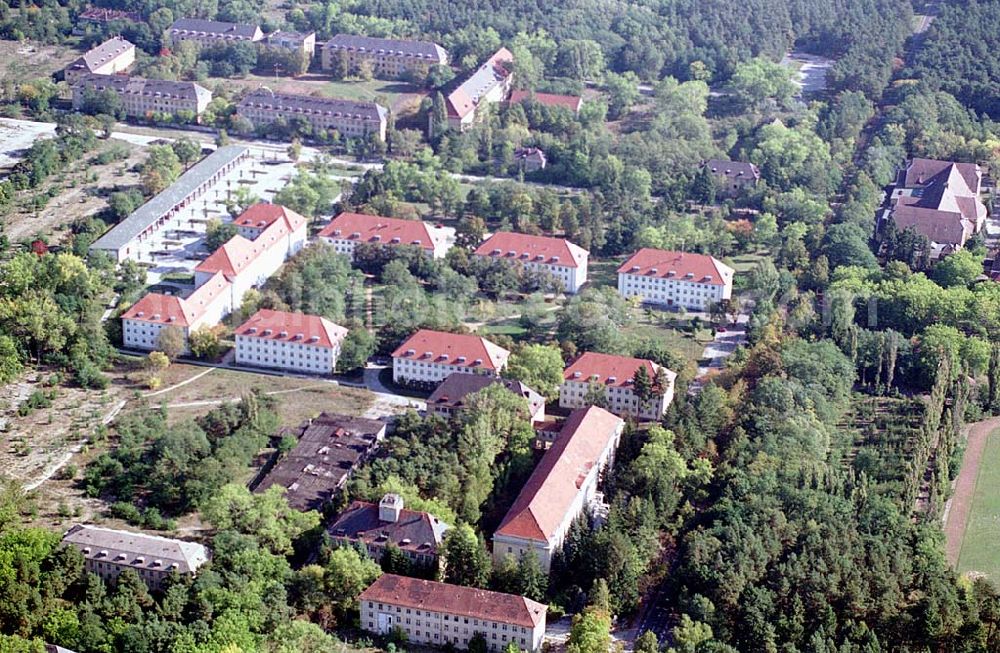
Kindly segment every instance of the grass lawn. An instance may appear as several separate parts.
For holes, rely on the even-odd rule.
[[[292,426],[322,411],[361,415],[372,403],[372,394],[365,390],[341,387],[322,379],[294,378],[219,369],[214,369],[196,380],[162,393],[145,398],[148,407],[167,403],[171,422],[204,415],[218,405],[210,402],[238,400],[240,396],[255,389],[274,398],[283,425]],[[202,373],[211,368],[174,363],[164,374],[162,389],[166,389]]]
[[[589,287],[605,287],[618,288],[618,282],[617,270],[625,258],[621,259],[601,259],[603,260],[591,259],[588,263],[588,267],[587,271]]]
[[[762,261],[769,258],[767,251],[730,257],[728,261],[734,268],[737,274],[746,274],[752,270]]]
[[[957,567],[960,573],[976,571],[984,574],[995,582],[1000,580],[1000,554],[997,549],[997,543],[1000,538],[1000,430],[991,433],[985,447],[978,474],[976,489],[968,522],[964,537]]]

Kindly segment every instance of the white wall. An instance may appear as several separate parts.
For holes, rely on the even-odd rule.
[[[306,341],[300,343],[280,341],[267,338],[242,335],[236,335],[236,364],[299,371],[316,374],[331,374],[335,368],[340,349],[339,344],[331,348],[313,344]]]
[[[668,306],[682,306],[688,309],[705,311],[709,309],[712,304],[732,297],[732,281],[724,285],[714,284],[705,284],[685,281],[681,278],[669,279],[624,273],[618,273],[618,291],[623,297],[639,296],[644,303]]]

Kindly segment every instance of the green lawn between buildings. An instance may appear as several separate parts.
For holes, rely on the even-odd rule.
[[[959,573],[974,572],[983,573],[996,583],[1000,578],[1000,554],[996,545],[1000,538],[1000,429],[990,434],[980,464],[974,498],[957,565]]]

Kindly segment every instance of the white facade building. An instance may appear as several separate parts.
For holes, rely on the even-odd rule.
[[[618,415],[650,420],[659,420],[673,399],[676,373],[648,360],[590,352],[586,352],[564,370],[564,381],[560,388],[559,405],[564,408],[580,408],[588,405],[587,397],[593,388],[603,388],[608,410]],[[634,391],[633,377],[640,368],[644,368],[654,388],[653,396],[641,405]],[[656,378],[663,369],[663,387],[656,387]]]
[[[123,343],[126,348],[151,351],[160,349],[159,337],[162,331],[168,328],[176,328],[182,333],[184,344],[183,353],[188,353],[187,341],[191,332],[201,327],[216,325],[232,311],[231,294],[232,285],[221,272],[205,280],[188,298],[151,293],[144,296],[122,315]]]
[[[336,252],[353,257],[355,249],[360,242],[390,247],[405,245],[419,247],[426,254],[434,258],[443,258],[449,248],[448,240],[444,231],[421,221],[394,218],[347,212],[338,215],[318,233],[317,238],[335,248]]]
[[[86,571],[97,575],[106,581],[114,581],[125,569],[132,569],[150,589],[159,589],[162,582],[172,574],[192,575],[211,558],[207,548],[200,544],[134,532],[112,529],[89,525],[75,525],[65,535],[62,541],[63,545],[76,547],[84,557]]]
[[[238,233],[207,258],[195,268],[195,285],[199,286],[207,279],[220,272],[231,282],[231,306],[239,307],[245,294],[249,289],[261,285],[280,268],[285,261],[303,248],[307,240],[307,220],[299,214],[280,205],[260,204],[248,208],[236,221],[237,225],[248,221],[259,226],[251,228],[258,233],[252,241]]]
[[[470,640],[478,633],[484,635],[489,651],[502,651],[510,643],[529,653],[541,651],[545,630],[547,607],[526,597],[384,573],[359,596],[361,625],[365,631],[387,636],[399,628],[411,643],[440,646],[451,645],[458,649],[467,649]]]
[[[493,537],[493,554],[497,561],[509,556],[516,559],[529,554],[535,555],[544,571],[549,572],[553,555],[560,549],[575,519],[595,500],[603,471],[611,464],[624,427],[624,421],[604,409],[592,406],[574,411],[567,420],[559,436],[536,467]]]
[[[731,298],[734,270],[713,257],[705,255],[644,248],[637,252],[618,268],[618,292],[625,297],[639,297],[643,303],[665,306],[676,306],[699,311],[709,310],[713,304]]]
[[[520,264],[529,269],[551,274],[561,282],[563,290],[568,293],[577,293],[587,279],[589,252],[565,239],[508,232],[497,232],[491,236],[476,249],[474,255],[481,258],[500,259]]]
[[[477,119],[478,109],[485,105],[501,103],[508,97],[513,81],[513,75],[510,67],[513,62],[513,53],[502,47],[446,97],[447,120],[449,129],[464,131],[472,126]]]
[[[454,372],[461,372],[498,376],[506,365],[510,352],[479,336],[441,332],[423,329],[415,333],[393,352],[393,381],[400,384],[438,384]]]
[[[235,356],[237,364],[317,374],[329,374],[334,371],[340,353],[342,342],[348,333],[347,329],[319,316],[262,309],[235,330]]]

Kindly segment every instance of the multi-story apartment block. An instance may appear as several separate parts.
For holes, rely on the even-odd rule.
[[[558,437],[541,459],[493,536],[493,551],[495,559],[500,560],[507,556],[535,555],[544,571],[549,572],[553,555],[560,549],[575,519],[596,501],[602,498],[598,491],[602,473],[611,464],[624,427],[624,421],[604,409],[592,406],[574,411],[566,421]]]
[[[476,249],[474,256],[501,259],[521,264],[530,269],[551,274],[560,281],[565,292],[576,293],[587,280],[587,273],[589,252],[565,239],[506,232],[497,232],[491,236]]]
[[[425,73],[434,65],[447,65],[448,59],[447,51],[435,43],[421,41],[379,38],[346,34],[337,34],[323,46],[321,65],[324,70],[333,69],[336,56],[346,56],[350,72],[357,72],[360,62],[367,61],[371,66],[373,74],[377,77],[397,78],[406,73]]]
[[[388,110],[374,102],[359,101],[280,93],[276,93],[266,88],[260,88],[246,95],[237,105],[237,115],[250,123],[255,129],[280,121],[290,124],[297,120],[309,124],[315,131],[334,130],[349,138],[359,138],[374,133],[384,140],[386,136]]]
[[[356,246],[360,243],[376,244],[390,247],[405,245],[417,247],[433,258],[442,258],[446,254],[449,244],[444,231],[421,221],[392,218],[348,212],[344,212],[339,214],[319,232],[317,237],[322,241],[334,247],[335,251],[353,257]]]
[[[400,384],[438,384],[454,372],[462,372],[498,376],[506,364],[511,352],[481,337],[473,335],[448,333],[422,329],[411,336],[393,352],[393,381]]]
[[[484,635],[489,651],[500,651],[512,643],[523,651],[539,653],[544,636],[547,606],[525,597],[389,574],[383,574],[359,596],[362,628],[375,634],[388,635],[399,629],[414,644],[443,646],[450,645],[458,649],[467,649],[470,640],[477,634]]]
[[[458,131],[464,131],[474,124],[479,107],[505,101],[510,91],[513,80],[510,66],[513,61],[513,54],[505,48],[501,48],[446,97],[447,120],[449,128]]]
[[[378,420],[323,412],[318,416],[307,420],[297,428],[282,430],[281,435],[289,435],[297,439],[297,443],[267,474],[253,491],[260,493],[273,486],[284,488],[284,495],[291,507],[300,511],[323,510],[330,506],[353,472],[373,455],[386,434],[386,424]]]
[[[983,169],[977,164],[915,158],[899,171],[897,180],[887,202],[887,206],[879,213],[879,230],[891,219],[899,232],[909,228],[928,239],[930,246],[929,259],[936,259],[962,249],[969,238],[984,228],[988,211],[981,198]]]
[[[181,332],[185,345],[182,353],[188,353],[187,341],[191,332],[201,327],[216,325],[233,310],[231,284],[220,271],[203,282],[192,294],[185,298],[157,293],[148,293],[122,315],[123,343],[126,348],[150,351],[160,348],[160,334],[164,329],[175,328]]]
[[[545,399],[531,388],[519,381],[475,374],[457,372],[449,375],[434,391],[427,400],[427,414],[438,415],[448,418],[459,414],[466,408],[467,398],[491,385],[500,384],[509,391],[525,399],[528,407],[529,419],[534,423],[545,422]]]
[[[126,569],[133,569],[150,589],[159,589],[161,584],[170,574],[193,575],[210,557],[209,551],[201,544],[174,539],[89,525],[75,525],[65,535],[62,542],[79,550],[84,555],[86,571],[96,574],[106,581],[114,581]]]
[[[333,543],[339,545],[353,545],[363,547],[374,560],[380,561],[389,546],[395,546],[413,563],[424,569],[439,569],[439,549],[443,542],[444,535],[449,526],[430,513],[405,509],[403,498],[396,494],[388,493],[376,504],[357,500],[339,515],[327,529]]]
[[[64,79],[71,86],[84,74],[110,75],[124,72],[135,62],[135,45],[120,36],[115,36],[96,46],[64,68]]]
[[[564,408],[580,408],[588,405],[591,393],[602,390],[608,410],[618,415],[650,420],[659,420],[673,400],[676,373],[649,360],[590,352],[586,352],[580,356],[564,370],[564,383],[560,386],[559,405]],[[640,368],[644,368],[651,383],[650,396],[641,404],[635,392],[634,377]]]
[[[316,43],[315,31],[306,33],[300,32],[278,30],[267,35],[264,40],[266,47],[303,53],[306,57],[311,59],[314,55]]]
[[[87,92],[111,91],[120,97],[126,114],[130,117],[146,118],[154,114],[182,115],[185,111],[196,117],[202,114],[212,98],[212,92],[193,82],[144,79],[122,75],[107,75],[86,73],[77,76],[72,86],[72,105],[75,110],[84,108]]]
[[[128,259],[139,260],[139,248],[172,221],[176,216],[203,196],[221,179],[249,160],[251,156],[248,148],[240,146],[226,146],[220,148],[184,172],[171,186],[155,196],[107,232],[91,245],[90,252],[104,251],[118,264]]]
[[[347,329],[319,316],[265,309],[261,309],[235,330],[235,358],[236,364],[318,374],[331,374],[335,369],[343,341],[347,334]]]
[[[618,268],[618,292],[625,297],[638,297],[643,303],[671,307],[675,306],[693,310],[706,311],[714,304],[731,298],[734,270],[711,256],[698,254],[644,248],[634,254]]]
[[[262,40],[264,36],[258,25],[249,25],[227,22],[188,18],[180,18],[175,21],[169,29],[169,34],[172,42],[177,43],[181,41],[194,41],[205,47],[227,44],[243,41],[250,42],[257,42]]]
[[[749,189],[755,188],[760,179],[760,172],[756,165],[745,162],[711,159],[704,164],[706,170],[713,176],[718,195],[724,197],[734,197]]]
[[[247,215],[258,224],[266,223],[252,241],[238,233],[195,267],[195,285],[200,286],[203,281],[221,272],[231,284],[231,305],[237,307],[241,305],[243,297],[250,288],[261,285],[280,268],[284,261],[302,249],[307,241],[307,219],[297,213],[280,205],[264,204],[249,208],[241,218]]]

